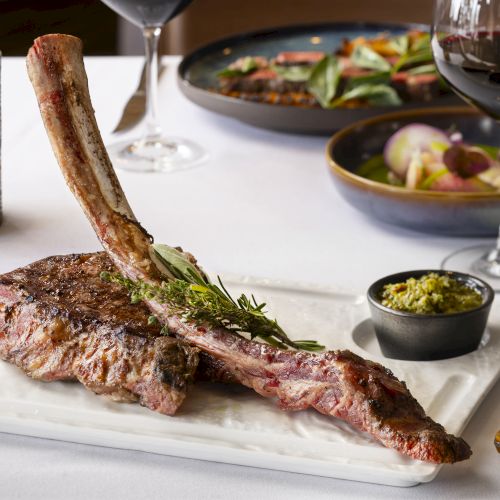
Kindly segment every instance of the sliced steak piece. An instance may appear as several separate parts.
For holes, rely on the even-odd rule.
[[[275,92],[284,93],[297,92],[306,93],[306,82],[297,82],[287,80],[277,74],[274,70],[268,69],[261,69],[255,71],[248,75],[220,79],[220,92],[226,94],[232,92],[255,93],[264,93]],[[262,101],[266,101],[263,97]]]
[[[279,65],[285,66],[298,65],[313,65],[320,61],[325,57],[326,53],[321,51],[297,51],[293,52],[290,51],[286,52],[282,52],[278,54],[274,62]]]
[[[412,75],[405,71],[399,72],[391,76],[391,85],[398,93],[401,98],[406,101],[416,101],[427,102],[439,96],[440,94],[440,88],[439,79],[436,74],[428,74]]]
[[[143,304],[133,305],[122,288],[102,281],[99,276],[101,271],[113,269],[110,259],[102,253],[51,257],[0,276],[0,358],[17,366],[32,378],[45,381],[64,380],[77,380],[93,392],[106,395],[117,401],[139,401],[141,405],[164,414],[174,414],[183,401],[198,364],[198,350],[180,341],[160,335],[161,324],[148,324],[149,311]],[[217,373],[213,368],[204,378],[209,378]]]
[[[421,74],[419,75],[411,75],[407,81],[407,90],[411,100],[418,101],[428,102],[440,95],[440,85],[438,76],[435,74]]]

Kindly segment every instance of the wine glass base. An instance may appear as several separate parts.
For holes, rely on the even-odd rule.
[[[109,145],[107,149],[112,162],[115,167],[123,170],[141,172],[174,172],[198,166],[204,162],[208,156],[204,149],[195,143],[186,139],[173,137],[168,139],[160,137],[153,137],[130,141],[123,141]]]
[[[494,248],[492,244],[473,246],[461,249],[447,256],[441,263],[441,269],[461,272],[471,274],[487,282],[493,288],[495,292],[500,292],[500,263],[496,262],[489,262],[487,258],[491,253]]]

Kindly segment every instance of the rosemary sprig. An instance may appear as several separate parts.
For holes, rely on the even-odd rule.
[[[155,254],[176,278],[157,285],[131,280],[117,273],[101,272],[101,278],[109,282],[117,283],[127,289],[134,304],[145,299],[155,301],[166,306],[171,313],[180,315],[185,321],[197,324],[206,324],[211,327],[223,327],[236,334],[248,333],[252,339],[258,337],[271,345],[285,349],[289,347],[310,351],[321,351],[325,347],[312,340],[291,340],[286,334],[276,320],[266,318],[265,303],[258,303],[253,295],[249,297],[244,294],[235,299],[229,293],[218,276],[218,284],[211,283],[205,275],[180,252],[173,248],[165,245],[153,245]]]

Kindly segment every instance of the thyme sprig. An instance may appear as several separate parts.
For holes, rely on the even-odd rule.
[[[179,251],[165,245],[153,245],[155,254],[176,278],[157,285],[131,280],[117,273],[101,272],[101,278],[109,282],[117,283],[127,289],[134,304],[142,300],[153,300],[166,306],[171,313],[181,316],[184,321],[199,324],[205,324],[211,327],[223,327],[236,334],[249,334],[251,339],[258,337],[271,345],[285,349],[289,347],[310,351],[324,350],[323,346],[312,340],[300,340],[294,341],[289,338],[275,319],[267,318],[265,308],[267,304],[257,302],[254,296],[240,295],[237,299],[231,296],[218,276],[218,284],[213,283]]]

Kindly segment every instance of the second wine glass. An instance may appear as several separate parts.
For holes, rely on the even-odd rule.
[[[164,136],[159,124],[157,100],[158,96],[158,53],[159,41],[163,26],[190,4],[192,0],[101,0],[123,17],[142,29],[145,43],[146,65],[146,104],[145,131],[142,136],[132,140],[118,142],[107,147],[109,153],[116,167],[128,170],[144,172],[172,172],[198,165],[206,158],[206,154],[202,147],[188,139]]]
[[[438,71],[459,96],[496,120],[500,120],[500,0],[436,0],[431,44],[434,58]],[[446,257],[442,264],[443,268],[475,274],[488,281],[495,291],[500,291],[500,232],[496,245],[481,245],[461,249]]]

